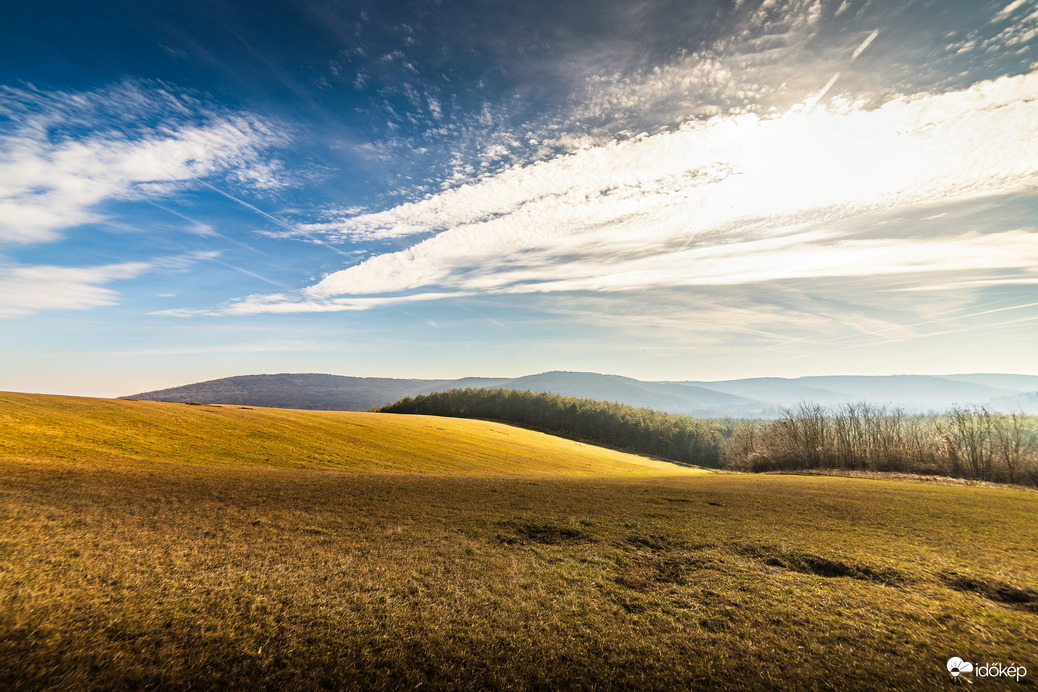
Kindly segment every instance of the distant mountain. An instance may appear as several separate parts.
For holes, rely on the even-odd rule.
[[[1007,412],[1020,411],[1034,415],[1038,415],[1038,391],[1034,391],[996,398],[990,402],[991,409]]]
[[[285,374],[237,376],[124,397],[128,399],[210,403],[321,410],[367,410],[407,397],[455,388],[507,388],[617,402],[674,413],[707,417],[767,418],[780,416],[783,408],[791,408],[802,402],[813,402],[830,408],[855,401],[901,407],[910,412],[943,411],[957,405],[983,405],[993,409],[1038,414],[1038,377],[1025,375],[983,374],[937,376],[900,375],[894,376],[825,376],[794,378],[756,378],[721,381],[656,382],[596,373],[554,371],[516,378],[468,377],[455,380],[367,378],[320,374]]]
[[[124,399],[206,403],[317,410],[367,410],[416,393],[428,387],[435,389],[449,381],[443,380],[430,380],[350,377],[326,374],[263,374],[231,377],[122,397]]]
[[[1038,376],[1032,375],[1004,374],[959,374],[957,375],[944,375],[943,378],[956,381],[969,382],[1002,389],[1012,390],[1018,392],[1038,392]]]
[[[703,415],[760,415],[761,404],[750,399],[685,384],[640,381],[631,378],[593,373],[551,372],[517,378],[489,378],[471,377],[452,380],[431,380],[351,377],[320,374],[287,374],[238,376],[122,397],[127,399],[209,403],[324,410],[366,410],[391,403],[404,397],[430,393],[452,388],[508,388],[619,402],[677,413]]]
[[[862,401],[880,405],[899,406],[912,411],[944,410],[956,405],[984,404],[996,398],[1014,394],[1019,390],[991,386],[983,383],[983,376],[974,376],[969,380],[958,380],[942,376],[895,375],[891,376],[815,376],[792,379],[766,378],[720,382],[696,382],[692,384],[753,398],[787,407],[798,401],[809,401],[826,406],[837,406],[844,403]]]
[[[791,402],[810,401],[818,403],[829,402],[840,399],[840,393],[806,385],[800,381],[781,378],[750,378],[746,379],[708,382],[704,381],[676,383],[685,386],[694,386],[750,399],[771,406],[777,412],[782,406],[789,406]]]
[[[620,376],[593,373],[553,371],[514,379],[495,386],[511,389],[553,393],[561,395],[624,403],[632,406],[651,408],[674,413],[708,415],[725,415],[732,410],[747,413],[760,408],[760,403],[749,398],[682,383],[646,382]]]

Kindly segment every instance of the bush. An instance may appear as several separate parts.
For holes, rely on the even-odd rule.
[[[809,469],[843,469],[942,475],[990,481],[1038,484],[1038,462],[1033,421],[1020,413],[1003,414],[980,408],[957,407],[943,415],[907,415],[902,411],[858,402],[830,412],[814,404],[802,404],[791,410],[785,410],[782,420],[745,425],[724,442],[722,450],[727,468],[750,471]]]

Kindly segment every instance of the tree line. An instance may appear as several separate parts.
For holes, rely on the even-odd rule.
[[[408,398],[373,410],[382,412],[476,418],[507,422],[622,450],[699,466],[757,472],[791,470],[856,470],[939,475],[988,481],[1038,485],[1038,419],[1018,413],[999,413],[980,407],[956,407],[943,414],[911,415],[899,409],[860,403],[829,409],[806,403],[785,411],[778,420],[700,419],[612,402],[509,389],[454,389]]]
[[[725,422],[699,419],[616,403],[526,391],[503,389],[471,389],[448,390],[420,396],[404,398],[392,404],[374,409],[379,412],[434,415],[486,419],[513,423],[625,451],[659,457],[680,463],[717,468],[721,468],[721,440],[733,432],[725,429]]]
[[[1035,418],[1018,413],[1003,413],[980,407],[956,407],[942,414],[909,415],[901,410],[859,403],[831,410],[813,404],[801,404],[776,421],[745,421],[725,443],[723,454],[727,467],[739,470],[759,471],[805,469],[841,469],[898,472],[948,476],[988,481],[1038,485],[1038,438]]]

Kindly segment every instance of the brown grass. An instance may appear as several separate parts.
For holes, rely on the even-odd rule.
[[[47,457],[43,460],[0,454],[0,689],[401,689],[554,688],[721,689],[930,689],[949,680],[943,664],[951,656],[1038,668],[1038,494],[1007,489],[945,486],[858,478],[722,475],[563,477],[352,471],[329,464],[304,466]]]

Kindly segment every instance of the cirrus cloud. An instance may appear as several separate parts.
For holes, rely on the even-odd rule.
[[[25,316],[44,310],[80,310],[118,304],[119,293],[103,285],[114,281],[136,278],[152,268],[151,263],[134,262],[92,267],[60,267],[56,266],[6,267],[0,276],[0,319]]]
[[[127,83],[92,92],[45,92],[34,89],[0,88],[0,122],[8,121],[10,130],[0,135],[0,242],[26,244],[59,240],[63,230],[105,218],[98,208],[107,201],[139,199],[167,194],[192,181],[225,174],[257,187],[277,186],[277,163],[264,157],[264,151],[286,140],[271,124],[253,115],[217,110],[188,95],[177,93],[159,83]]]
[[[906,239],[904,230],[841,231],[850,220],[918,210],[968,200],[1025,193],[1038,186],[1038,72],[981,82],[957,91],[899,96],[874,109],[837,95],[828,105],[800,105],[772,118],[749,114],[688,123],[679,130],[591,147],[553,160],[513,167],[495,176],[383,211],[304,228],[336,240],[415,241],[408,249],[380,254],[329,275],[297,296],[253,297],[227,307],[229,312],[354,309],[386,299],[427,299],[439,292],[471,294],[591,290],[639,290],[654,286],[750,283],[775,279],[1017,269],[1029,274],[1038,271],[1033,228],[986,235],[930,224]]]

